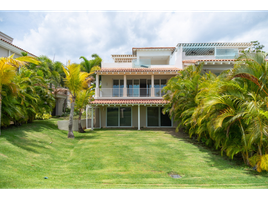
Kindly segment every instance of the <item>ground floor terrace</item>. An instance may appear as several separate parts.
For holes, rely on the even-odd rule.
[[[132,128],[140,130],[142,128],[175,128],[176,124],[173,120],[167,113],[163,115],[163,108],[167,102],[163,100],[155,100],[149,99],[151,100],[94,100],[91,104],[87,106],[86,112],[87,112],[86,128],[92,130],[98,128]],[[92,118],[94,120],[87,120]]]

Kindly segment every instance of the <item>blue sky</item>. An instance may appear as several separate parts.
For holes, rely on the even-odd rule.
[[[197,11],[193,12],[185,11],[146,11],[148,12],[128,11],[124,12],[120,11],[55,11],[51,12],[43,11],[16,11],[0,10],[0,31],[14,38],[13,44],[18,46],[36,55],[46,55],[52,59],[55,54],[55,60],[65,63],[69,59],[73,62],[80,63],[79,57],[83,56],[90,58],[91,54],[96,53],[106,61],[111,61],[111,54],[131,54],[132,47],[148,47],[161,46],[175,47],[177,43],[188,42],[249,42],[257,39],[261,44],[265,45],[265,50],[268,51],[268,11]]]

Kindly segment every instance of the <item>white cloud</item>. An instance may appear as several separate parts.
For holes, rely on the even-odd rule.
[[[26,34],[22,40],[14,40],[14,44],[19,46],[36,55],[46,55],[53,59],[55,53],[55,59],[65,63],[69,58],[73,62],[80,62],[79,57],[82,56],[89,58],[91,54],[96,53],[100,55],[105,60],[110,59],[110,54],[131,54],[132,47],[159,46],[175,46],[180,42],[215,42],[220,41],[249,42],[253,40],[258,40],[267,47],[268,45],[267,32],[268,22],[267,17],[268,13],[229,13],[225,12],[221,13],[215,12],[134,12],[51,12],[46,15],[38,25],[38,27],[34,27]]]
[[[3,20],[4,19],[0,18],[0,22],[3,22]]]

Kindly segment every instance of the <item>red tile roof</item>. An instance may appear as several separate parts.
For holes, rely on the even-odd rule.
[[[102,69],[95,72],[175,72],[180,71],[183,69],[175,68],[102,68]]]
[[[105,104],[167,104],[168,102],[168,101],[161,99],[123,99],[117,100],[119,99],[111,100],[106,100],[108,99],[102,100],[98,99],[91,102],[89,103],[92,104],[96,104],[94,105]]]
[[[27,51],[26,51],[23,49],[5,40],[1,38],[0,39],[1,40],[19,49],[23,51],[24,52],[28,52],[26,53],[33,55],[31,56],[38,57],[33,54]]]

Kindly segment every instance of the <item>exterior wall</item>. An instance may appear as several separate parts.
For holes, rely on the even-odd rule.
[[[141,56],[151,57],[162,56],[170,56],[172,51],[173,50],[150,50],[152,51],[146,50],[137,50],[137,58],[139,58]]]
[[[146,99],[157,98],[162,98],[158,96],[153,97],[149,96],[143,97],[122,97],[124,96],[118,97],[113,97],[113,89],[112,91],[113,85],[113,80],[124,80],[124,76],[122,75],[105,75],[103,76],[102,77],[102,84],[99,94],[98,92],[99,96],[95,98],[97,99],[100,98],[105,99],[109,98],[118,99],[130,99],[128,98],[137,99],[143,99],[148,98]],[[126,75],[126,80],[133,79],[131,80],[138,79],[144,79],[151,80],[151,75]],[[159,79],[166,79],[167,81],[172,77],[175,75],[154,75],[154,80]],[[151,89],[151,95],[153,91]]]
[[[123,80],[124,78],[124,76],[122,75],[103,75],[102,78],[102,88],[113,88],[113,80]],[[151,75],[126,75],[126,79],[147,79],[151,80]],[[175,75],[154,75],[154,79],[167,79],[167,80],[174,76]]]
[[[107,127],[107,116],[106,111],[108,106],[103,106],[99,105],[98,108],[100,109],[101,119],[101,128],[121,128],[119,127]],[[143,128],[147,128],[146,126],[147,120],[146,111],[146,107],[148,107],[149,106],[140,105],[140,127]],[[127,106],[132,108],[132,126],[128,128],[137,128],[138,126],[138,106],[136,105],[133,106],[129,105],[130,106]],[[169,128],[176,128],[177,124],[178,123],[173,123],[173,126]],[[120,106],[115,106],[117,107],[126,107],[125,105],[123,106],[124,105]],[[127,127],[122,127],[122,129],[126,128]],[[110,107],[114,107],[112,104]],[[148,128],[150,128],[149,126]],[[161,128],[160,126],[159,128]]]
[[[10,55],[15,54],[14,57],[15,58],[19,57],[21,56],[21,52],[25,51],[23,50],[18,48],[8,43],[1,40],[0,41],[0,49],[3,49],[1,50],[0,51],[1,51],[0,54],[1,57],[5,56],[5,57],[8,56],[10,50]],[[35,56],[29,53],[28,52],[28,56],[32,56],[36,57]],[[5,54],[2,56],[1,53],[1,52]],[[7,53],[4,52],[8,51],[7,52]]]
[[[13,58],[17,58],[21,56],[21,54],[18,54],[5,48],[1,46],[0,47],[0,57],[7,57],[14,54],[15,54]],[[10,55],[9,54],[10,52]]]

